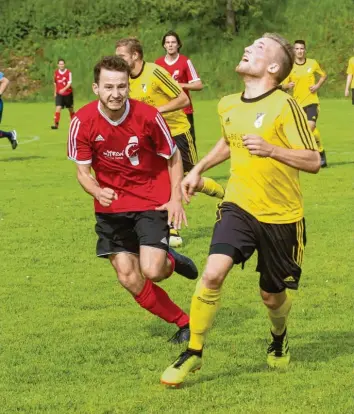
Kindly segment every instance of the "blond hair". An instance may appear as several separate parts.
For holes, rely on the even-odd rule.
[[[280,69],[276,75],[278,83],[281,83],[290,73],[292,69],[295,59],[293,47],[285,38],[276,33],[264,33],[262,37],[265,38],[271,39],[278,43],[281,47],[282,53],[280,65]]]
[[[129,38],[124,38],[117,41],[116,44],[116,49],[119,47],[128,47],[129,51],[131,54],[135,52],[139,55],[142,60],[143,58],[143,50],[142,46],[140,42],[137,38],[133,37],[127,37]]]

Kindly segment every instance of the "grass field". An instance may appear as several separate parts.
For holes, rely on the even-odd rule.
[[[183,348],[165,342],[176,330],[139,308],[132,299],[118,284],[108,262],[95,258],[94,220],[92,202],[75,181],[75,165],[66,160],[66,136],[69,116],[65,112],[60,130],[50,131],[54,108],[52,104],[6,104],[2,129],[18,129],[20,144],[16,151],[12,151],[6,139],[0,141],[1,196],[0,215],[1,248],[0,253],[0,413],[85,413],[104,414],[129,413],[354,413],[352,392],[353,318],[353,247],[354,109],[347,100],[323,100],[319,124],[324,140],[330,167],[315,175],[302,175],[308,238],[301,289],[293,294],[294,302],[290,320],[289,334],[292,362],[287,373],[269,372],[265,364],[268,335],[268,321],[258,293],[258,277],[254,271],[256,258],[252,258],[243,271],[235,268],[229,276],[224,287],[222,307],[207,341],[203,369],[189,378],[182,390],[168,390],[159,384],[159,376]],[[215,201],[199,194],[188,209],[189,227],[182,232],[186,243],[181,251],[194,258],[200,270],[204,267],[214,219]],[[215,102],[196,102],[197,140],[202,156],[219,136]],[[174,299],[187,310],[195,283],[176,276],[162,284]],[[226,163],[212,171],[212,176],[225,184],[229,174]]]

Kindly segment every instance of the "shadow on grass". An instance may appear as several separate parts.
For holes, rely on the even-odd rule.
[[[4,158],[0,159],[0,162],[10,162],[23,161],[37,159],[44,159],[48,157],[38,156],[27,156],[25,157],[16,157]]]
[[[352,355],[353,351],[354,337],[354,332],[350,331],[342,332],[335,331],[337,332],[326,331],[317,335],[314,333],[301,336],[302,344],[298,344],[293,346],[292,358],[294,362],[298,361],[305,362],[318,362],[329,361],[337,357],[345,355]],[[290,337],[290,348],[291,346],[291,335]]]

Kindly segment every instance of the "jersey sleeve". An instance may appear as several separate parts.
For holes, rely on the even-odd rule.
[[[92,150],[89,139],[89,135],[87,125],[83,124],[81,120],[76,116],[75,116],[71,122],[69,130],[67,153],[69,159],[74,161],[78,164],[92,164]]]
[[[157,111],[155,117],[151,123],[150,136],[155,146],[156,152],[158,155],[164,158],[169,159],[173,156],[177,148],[174,140],[171,135],[169,128],[166,122],[160,113]]]
[[[164,68],[160,67],[156,67],[153,72],[154,77],[158,88],[159,89],[165,94],[171,98],[173,99],[180,95],[182,91],[181,87],[179,85]]]
[[[351,58],[348,63],[347,72],[345,72],[349,75],[354,75],[354,58]],[[1,76],[0,78],[1,80]]]
[[[196,81],[200,80],[200,78],[195,68],[190,59],[187,59],[186,65],[187,69],[186,71],[187,75],[188,83],[192,83]]]
[[[322,77],[322,76],[326,76],[326,72],[322,69],[317,61],[315,61],[315,65],[314,72],[318,74]]]
[[[283,132],[289,144],[292,149],[301,149],[318,150],[318,148],[314,137],[308,125],[307,120],[305,114],[303,110],[298,104],[295,99],[289,98],[284,105],[280,116],[280,120]]]
[[[73,72],[69,71],[68,76],[68,84],[71,84],[72,82],[72,73]]]
[[[4,78],[4,73],[2,72],[0,72],[0,80]]]

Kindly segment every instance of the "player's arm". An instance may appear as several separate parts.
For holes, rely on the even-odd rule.
[[[202,174],[206,171],[220,164],[226,160],[230,158],[230,148],[228,143],[224,137],[222,137],[210,152],[198,162],[182,181],[182,193],[185,200],[188,204],[190,202],[191,198],[194,194],[199,186]]]
[[[348,74],[347,77],[346,85],[345,90],[345,96],[347,97],[349,96],[349,92],[353,77],[353,74]]]
[[[114,190],[109,188],[101,188],[96,180],[91,173],[91,164],[81,164],[77,163],[77,177],[78,181],[84,190],[98,201],[102,206],[106,207],[110,206],[113,200],[117,200],[118,197]]]
[[[107,188],[101,188],[96,180],[91,173],[92,151],[89,141],[89,134],[88,127],[78,117],[74,117],[70,125],[67,149],[68,158],[76,162],[77,170],[77,179],[84,190],[93,197],[97,199],[102,206],[107,207],[112,203],[112,201],[117,199],[117,195],[114,190]]]
[[[184,108],[190,104],[189,98],[176,81],[171,77],[169,73],[160,67],[156,67],[153,73],[154,78],[156,87],[159,91],[168,96],[169,102],[164,105],[157,107],[158,111],[162,113],[175,111]]]
[[[320,75],[320,77],[317,83],[309,88],[312,93],[315,93],[323,84],[327,79],[328,76],[327,75],[323,70],[317,62],[317,64],[315,70],[316,73]]]
[[[287,91],[291,89],[295,86],[295,82],[291,81],[291,79],[290,75],[285,79],[284,79],[280,86],[283,91]]]
[[[242,137],[244,145],[249,151],[251,155],[255,155],[261,157],[269,157],[282,163],[299,170],[311,173],[317,173],[320,168],[320,157],[314,137],[310,130],[304,113],[295,100],[289,99],[284,107],[282,112],[276,121],[276,129],[288,142],[289,148],[281,147],[271,144],[259,136],[252,134],[247,134]]]
[[[186,63],[186,67],[185,67],[187,79],[188,83],[179,83],[179,84],[184,90],[199,91],[203,89],[203,84],[193,64],[190,59],[187,59]]]
[[[0,78],[0,98],[1,96],[5,91],[9,85],[10,81],[5,77],[2,75]]]

